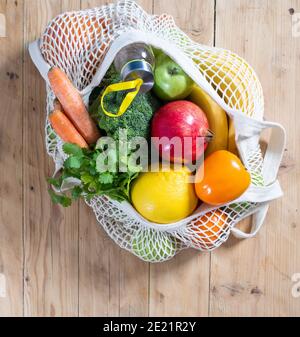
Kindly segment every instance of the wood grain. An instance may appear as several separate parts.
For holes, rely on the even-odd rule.
[[[76,11],[80,10],[81,2],[81,0],[61,0],[61,12],[72,11]]]
[[[152,316],[203,316],[208,315],[210,254],[199,254],[199,252],[189,250],[183,252],[167,263],[150,266],[150,309],[149,314]],[[183,27],[186,33],[190,35],[196,35],[196,40],[206,44],[212,44],[214,33],[213,29],[214,5],[213,1],[208,0],[200,2],[196,0],[185,1],[185,5],[182,7],[182,1],[177,0],[173,1],[156,0],[154,3],[154,9],[155,13],[162,13],[167,12],[174,16],[176,22],[179,27]]]
[[[23,78],[22,74],[23,18],[23,1],[20,1],[16,4],[2,0],[0,2],[0,11],[6,18],[6,37],[0,37],[0,100],[1,104],[0,111],[0,176],[0,274],[2,279],[0,293],[0,316],[8,316],[12,315],[19,316],[23,314],[23,273],[22,269],[23,265],[22,230],[22,207],[23,203],[22,194],[22,107],[23,88],[22,84]]]
[[[213,45],[214,35],[214,0],[197,1],[195,0],[186,0],[183,5],[183,1],[175,0],[154,0],[154,8],[155,14],[167,13],[173,16],[177,26],[187,33],[194,41],[205,44],[209,45]]]
[[[217,46],[224,47],[235,51],[248,60],[256,70],[262,82],[266,101],[266,118],[282,123],[286,128],[288,136],[287,149],[280,179],[285,194],[283,198],[272,203],[265,223],[259,235],[254,239],[237,243],[233,240],[227,246],[223,247],[212,254],[211,278],[211,300],[210,312],[212,316],[271,316],[278,315],[283,316],[300,315],[300,301],[292,297],[291,290],[293,284],[291,280],[292,275],[300,270],[299,256],[300,251],[298,243],[300,232],[298,215],[299,199],[299,164],[300,156],[298,144],[300,139],[296,124],[298,112],[300,67],[300,40],[292,36],[292,20],[289,8],[300,8],[300,1],[254,1],[248,2],[236,0],[227,1],[223,0],[217,0],[217,19],[216,42]]]
[[[32,63],[27,51],[28,43],[39,37],[50,19],[62,11],[62,1],[50,0],[26,0],[24,10],[24,35],[26,43],[24,53],[24,111],[23,115],[24,173],[24,250],[25,254],[24,277],[24,284],[25,316],[68,316],[77,315],[78,311],[78,213],[76,205],[65,211],[51,202],[48,195],[46,177],[51,175],[53,166],[45,151],[44,140],[45,106],[45,84]]]
[[[300,37],[292,37],[293,18],[300,10],[300,0],[185,0],[139,0],[139,4],[149,12],[173,14],[177,24],[198,42],[230,49],[245,57],[255,69],[261,79],[266,99],[266,118],[283,124],[287,130],[288,142],[280,172],[280,180],[285,193],[285,197],[272,203],[264,227],[256,238],[248,241],[238,241],[232,238],[222,247],[211,254],[203,254],[190,250],[184,251],[167,263],[151,266],[119,248],[100,227],[91,210],[82,202],[66,210],[52,204],[48,197],[46,177],[52,174],[53,165],[45,150],[44,141],[45,99],[45,85],[28,54],[28,43],[39,37],[50,19],[61,12],[103,5],[111,0],[0,0],[0,12],[6,16],[6,38],[0,37],[0,173],[0,316],[127,316],[300,316],[300,300],[292,296],[292,275],[300,272],[300,224],[299,220],[300,156],[297,108],[300,104]],[[241,225],[247,228],[249,220]]]

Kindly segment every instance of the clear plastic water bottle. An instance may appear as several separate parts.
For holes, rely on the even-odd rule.
[[[140,93],[144,93],[150,91],[154,84],[154,77],[155,57],[151,47],[143,43],[133,43],[122,48],[115,57],[114,64],[116,71],[120,73],[123,81],[130,81],[139,78],[143,79],[143,83],[140,89]]]

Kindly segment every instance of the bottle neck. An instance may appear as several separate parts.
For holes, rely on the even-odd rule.
[[[125,64],[121,70],[121,75],[123,80],[125,80],[128,76],[131,73],[137,71],[153,72],[153,68],[151,64],[145,60],[143,59],[135,59],[137,60],[132,60]]]
[[[129,62],[124,65],[121,71],[121,76],[123,81],[127,81],[134,80],[138,78],[140,78],[143,80],[143,84],[140,90],[141,94],[151,90],[154,84],[154,76],[153,72],[154,70],[151,64],[142,58],[141,60],[133,60]]]

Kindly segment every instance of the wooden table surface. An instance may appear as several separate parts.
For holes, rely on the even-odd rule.
[[[280,172],[280,181],[285,193],[283,198],[272,203],[265,224],[257,237],[247,241],[238,241],[232,238],[222,247],[210,254],[189,250],[183,252],[167,263],[151,265],[143,262],[115,245],[98,225],[92,212],[82,201],[65,210],[51,203],[47,191],[46,177],[53,171],[53,164],[46,154],[44,142],[45,98],[45,85],[28,56],[28,43],[39,37],[50,19],[63,11],[98,6],[108,2],[101,0],[0,0],[0,21],[3,36],[4,16],[6,20],[6,37],[0,37],[0,268],[0,316],[35,316],[175,316],[283,316],[300,315],[300,295],[297,291],[300,279],[300,226],[299,217],[300,161],[299,138],[300,102],[300,27],[300,0],[142,0],[138,2],[149,12],[160,13],[167,12],[173,15],[178,25],[194,39],[205,44],[231,49],[247,59],[257,71],[264,89],[266,104],[266,118],[283,124],[288,132],[287,146]]]

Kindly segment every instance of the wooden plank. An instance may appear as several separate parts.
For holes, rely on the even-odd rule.
[[[74,205],[71,209],[65,210],[51,203],[47,191],[46,177],[52,174],[53,165],[47,156],[44,143],[45,103],[45,84],[32,63],[27,52],[25,50],[24,71],[24,135],[23,139],[24,149],[24,215],[25,233],[24,237],[25,265],[25,280],[24,291],[26,316],[73,316],[78,314],[78,206]],[[24,29],[26,50],[29,42],[40,36],[49,20],[61,12],[62,8],[68,5],[68,3],[55,0],[26,0],[24,17],[25,25]]]
[[[1,103],[0,116],[1,120],[0,127],[0,208],[0,309],[0,316],[22,316],[23,312],[23,253],[22,244],[23,240],[22,219],[22,206],[23,202],[22,193],[22,85],[23,78],[22,73],[22,60],[23,28],[23,0],[17,2],[0,0],[1,26],[2,27],[0,39],[0,81]]]
[[[60,0],[62,1],[61,10],[62,13],[68,11],[75,11],[80,10],[81,2],[81,0]]]
[[[210,255],[197,252],[193,250],[188,250],[181,253],[169,262],[150,266],[150,308],[149,312],[150,316],[204,316],[208,314],[209,271],[210,267]],[[178,26],[194,39],[205,44],[213,44],[214,30],[213,20],[214,16],[214,2],[209,0],[203,1],[191,0],[185,1],[184,7],[181,0],[154,0],[154,11],[156,14],[167,13],[173,15]]]
[[[85,316],[144,316],[148,315],[148,264],[142,262],[127,252],[122,250],[113,242],[109,239],[107,235],[98,224],[92,211],[82,202],[80,205],[80,235],[79,266],[80,270],[79,277],[79,314]],[[96,6],[100,6],[111,1],[87,0],[82,0],[82,8],[91,8]],[[152,11],[152,0],[138,1],[148,11]]]
[[[205,44],[209,45],[213,45],[214,35],[214,0],[197,1],[193,0],[188,0],[184,2],[177,0],[154,0],[154,10],[155,14],[161,14],[166,13],[172,15],[178,27],[187,33],[194,41]]]
[[[295,122],[298,117],[297,107],[300,103],[299,93],[300,87],[300,39],[292,36],[292,14],[300,9],[300,1],[296,0],[256,1],[247,2],[239,0],[217,0],[217,19],[216,42],[217,46],[224,47],[231,49],[247,59],[256,70],[262,82],[266,101],[266,118],[282,123],[286,127],[288,138],[287,149],[280,176],[280,180],[285,194],[284,198],[272,203],[264,227],[255,239],[238,242],[234,239],[225,247],[221,248],[212,254],[211,279],[211,304],[210,308],[212,316],[300,316],[300,301],[292,296],[292,275],[300,271],[299,254],[300,224],[298,215],[299,199],[299,162],[300,158],[299,145],[299,133]]]

